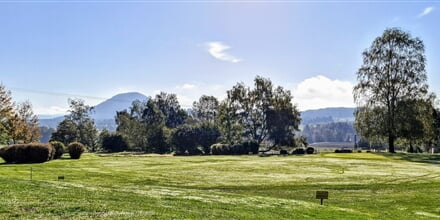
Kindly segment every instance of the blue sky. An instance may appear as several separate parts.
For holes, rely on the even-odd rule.
[[[151,96],[160,91],[176,93],[182,106],[188,107],[203,94],[224,98],[225,92],[238,82],[244,82],[250,86],[256,74],[270,78],[274,83],[292,91],[295,102],[301,110],[329,107],[354,106],[351,93],[352,86],[356,83],[356,72],[361,64],[361,54],[387,27],[399,27],[424,41],[426,47],[428,82],[433,93],[440,94],[440,45],[438,41],[440,37],[440,2],[387,2],[317,1],[310,3],[302,1],[280,2],[205,2],[201,1],[171,2],[74,1],[70,2],[44,1],[26,1],[21,3],[0,2],[0,82],[11,91],[15,101],[30,100],[37,114],[64,114],[68,107],[66,99],[77,97],[85,99],[86,104],[94,105],[119,93],[135,91]]]

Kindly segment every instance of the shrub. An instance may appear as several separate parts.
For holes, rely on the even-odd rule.
[[[305,154],[305,152],[304,148],[295,148],[292,152],[292,154],[296,155],[300,155]]]
[[[350,149],[337,149],[336,148],[335,153],[351,153],[354,152]]]
[[[65,146],[62,142],[56,141],[52,141],[49,143],[53,146],[55,150],[54,159],[59,159],[64,154],[65,150]]]
[[[103,137],[102,142],[102,148],[107,151],[112,152],[120,152],[124,151],[128,149],[128,143],[124,137],[120,134],[111,134],[107,136],[105,136]]]
[[[244,153],[247,154],[250,152],[252,152],[252,154],[257,154],[259,149],[259,144],[255,142],[249,141],[248,142],[244,142],[242,143],[243,147],[244,148],[246,149]]]
[[[224,144],[219,143],[211,145],[211,154],[214,155],[225,155],[230,154],[231,149],[230,151],[231,146],[228,144]]]
[[[313,154],[315,151],[316,150],[312,147],[307,147],[306,149],[306,153],[309,154]]]
[[[53,146],[49,144],[35,143],[30,144],[17,144],[6,147],[0,149],[0,157],[8,163],[42,163],[47,161],[53,159],[55,154],[55,150]]]
[[[280,155],[288,155],[288,154],[287,150],[281,149],[283,150],[280,150],[279,154],[280,152]]]
[[[71,158],[72,159],[79,159],[81,155],[85,150],[85,149],[84,145],[78,142],[73,142],[68,145],[68,151]]]

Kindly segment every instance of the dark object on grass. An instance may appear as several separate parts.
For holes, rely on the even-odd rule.
[[[344,149],[337,149],[336,148],[335,153],[350,153],[354,152],[350,149],[346,149],[342,148]]]
[[[306,149],[306,153],[309,154],[313,154],[315,150],[313,147],[307,147]]]

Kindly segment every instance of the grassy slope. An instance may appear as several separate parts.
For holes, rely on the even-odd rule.
[[[0,165],[0,219],[10,218],[27,219],[57,219],[61,218],[90,219],[208,219],[340,219],[427,219],[440,218],[440,209],[438,205],[440,194],[440,166],[436,163],[440,158],[427,156],[385,155],[361,153],[345,154],[331,154],[280,157],[236,156],[202,156],[198,157],[136,156],[127,157],[86,154],[79,160],[57,160],[42,164],[9,165],[5,164]],[[330,199],[325,201],[322,207],[314,197],[315,190],[328,190]],[[30,166],[33,170],[33,181],[29,181]],[[59,175],[65,175],[65,181],[56,180]]]

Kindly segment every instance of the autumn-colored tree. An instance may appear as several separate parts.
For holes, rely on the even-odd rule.
[[[40,138],[39,121],[37,116],[33,112],[31,103],[28,101],[22,102],[24,103],[19,103],[16,107],[14,115],[10,119],[10,136],[13,142],[16,143],[20,142],[25,143],[38,142]]]
[[[6,90],[7,89],[3,86],[5,85],[0,84],[0,144],[4,144],[8,142],[10,137],[9,133],[9,121],[10,119],[13,115],[13,104],[10,91]]]

